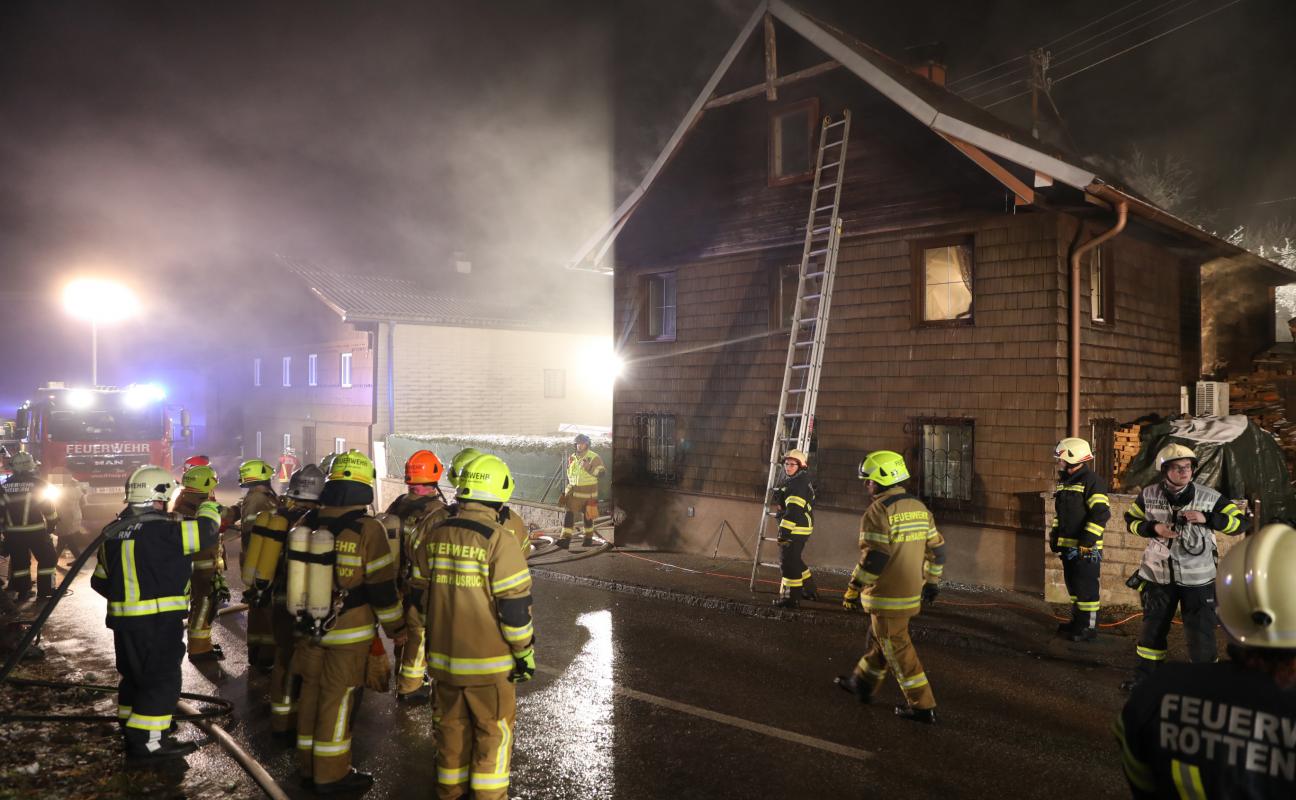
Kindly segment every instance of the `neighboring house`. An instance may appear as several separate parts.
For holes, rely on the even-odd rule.
[[[1200,376],[1202,267],[1229,271],[1231,284],[1251,287],[1250,304],[1214,308],[1215,323],[1272,308],[1272,286],[1291,281],[1290,273],[1179,220],[1101,178],[1079,159],[1030,137],[858,41],[779,0],[758,7],[641,184],[579,254],[578,264],[614,270],[618,347],[628,369],[617,385],[614,421],[614,493],[625,515],[617,540],[709,552],[720,542],[729,553],[750,555],[764,492],[821,118],[853,112],[841,207],[844,226],[811,453],[819,495],[808,561],[847,566],[857,555],[858,517],[866,503],[856,469],[865,452],[886,447],[905,453],[914,477],[909,486],[933,507],[952,549],[948,577],[1039,590],[1044,582],[1040,543],[1045,517],[1041,493],[1054,484],[1053,445],[1071,429],[1088,438],[1109,437],[1115,421],[1180,410],[1180,388]],[[1079,263],[1080,293],[1069,290],[1073,249],[1125,220],[1124,230]],[[1068,317],[1074,304],[1080,311],[1079,379],[1074,386]]]

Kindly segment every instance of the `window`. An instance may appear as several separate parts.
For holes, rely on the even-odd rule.
[[[771,285],[769,326],[771,330],[789,329],[791,325],[796,303],[796,296],[799,280],[799,265],[792,264],[779,266],[771,272]]]
[[[318,354],[309,354],[307,365],[307,384],[312,387],[317,386],[317,378],[318,358]]]
[[[565,370],[557,369],[546,369],[543,371],[544,381],[544,392],[543,396],[546,398],[565,398]]]
[[[819,118],[818,100],[814,98],[775,110],[770,116],[769,149],[769,185],[773,186],[791,183],[806,179],[812,175],[815,161],[812,155],[812,146],[815,141],[815,126]]]
[[[284,433],[282,436],[282,449],[284,453],[291,449],[292,445],[292,438],[290,433]]]
[[[974,250],[972,237],[958,237],[953,239],[918,242],[912,244],[916,291],[917,319],[920,324],[971,324],[973,317],[974,279]]]
[[[291,356],[284,356],[282,359],[282,387],[291,387]]]
[[[338,437],[334,439],[333,452],[338,454],[346,452],[346,438]]]
[[[650,413],[635,415],[637,445],[636,449],[639,465],[644,475],[652,480],[662,482],[673,482],[677,480],[676,466],[677,446],[675,435],[675,417],[671,414]]]
[[[347,352],[340,355],[340,387],[347,388],[352,386],[351,377],[351,373],[352,353]]]
[[[1106,480],[1114,487],[1115,483],[1116,437],[1117,420],[1113,418],[1096,418],[1090,420],[1091,428],[1091,444],[1094,457],[1092,467],[1095,472]]]
[[[921,460],[921,495],[924,499],[935,500],[966,501],[971,499],[973,465],[974,421],[962,419],[919,419],[917,428],[919,432],[919,452]]]
[[[257,387],[261,386],[261,358],[253,358],[253,386]]]
[[[676,274],[672,272],[644,276],[643,283],[641,318],[641,338],[645,341],[673,341],[676,337]]]
[[[263,446],[262,432],[258,430],[255,434],[255,458],[262,458],[262,444]]]
[[[1091,319],[1094,323],[1109,324],[1114,322],[1115,305],[1114,300],[1115,290],[1113,265],[1110,250],[1105,246],[1100,246],[1089,252],[1089,284]]]

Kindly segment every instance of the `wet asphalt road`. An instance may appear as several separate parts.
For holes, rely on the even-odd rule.
[[[1121,703],[1113,670],[1062,659],[1043,659],[1008,651],[923,640],[917,646],[939,702],[939,725],[930,728],[894,718],[891,708],[901,698],[893,683],[885,687],[882,703],[863,707],[831,684],[833,675],[848,671],[864,647],[859,629],[752,618],[537,579],[535,588],[538,676],[520,689],[512,796],[519,798],[861,798],[1127,796],[1108,726]],[[431,797],[436,778],[430,709],[397,706],[392,695],[367,693],[361,704],[354,738],[356,764],[378,778],[368,797]],[[219,665],[184,665],[185,690],[224,696],[237,707],[226,726],[296,798],[313,796],[297,786],[291,750],[270,739],[265,677],[246,669],[243,613],[222,615],[213,634],[229,657]],[[64,640],[63,653],[95,660],[111,659],[111,638],[102,626],[103,601],[88,588],[88,569],[51,619],[52,637]],[[237,769],[210,744],[190,758],[191,772]]]

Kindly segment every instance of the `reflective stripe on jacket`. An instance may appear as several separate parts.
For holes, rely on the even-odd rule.
[[[1055,552],[1064,549],[1080,547],[1102,549],[1105,526],[1111,514],[1106,484],[1087,464],[1082,464],[1079,469],[1071,473],[1061,472],[1054,492],[1055,515],[1050,535],[1050,545]]]
[[[1164,585],[1198,586],[1208,584],[1215,579],[1218,554],[1214,530],[1231,534],[1237,533],[1242,527],[1241,510],[1215,490],[1201,484],[1191,483],[1177,497],[1167,495],[1162,483],[1158,482],[1143,489],[1125,515],[1125,521],[1130,532],[1148,539],[1138,572],[1147,580]],[[1176,515],[1184,511],[1200,511],[1208,518],[1205,524],[1182,522],[1175,526]],[[1155,527],[1158,522],[1177,529],[1180,535],[1170,541],[1156,536]]]
[[[884,616],[911,616],[920,609],[923,583],[938,583],[943,574],[945,555],[944,541],[929,510],[918,498],[908,494],[900,487],[893,487],[877,495],[862,517],[860,537],[861,557],[850,582],[861,588],[860,602],[865,611]]]

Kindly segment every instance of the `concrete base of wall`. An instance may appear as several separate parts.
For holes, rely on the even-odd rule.
[[[538,529],[555,530],[561,526],[563,510],[560,506],[534,503],[523,500],[512,500],[509,504],[533,530]],[[380,478],[376,487],[374,507],[379,512],[385,510],[395,498],[406,492],[407,488],[402,479]],[[440,489],[447,499],[452,501],[454,497],[454,489],[448,483],[442,483]]]

